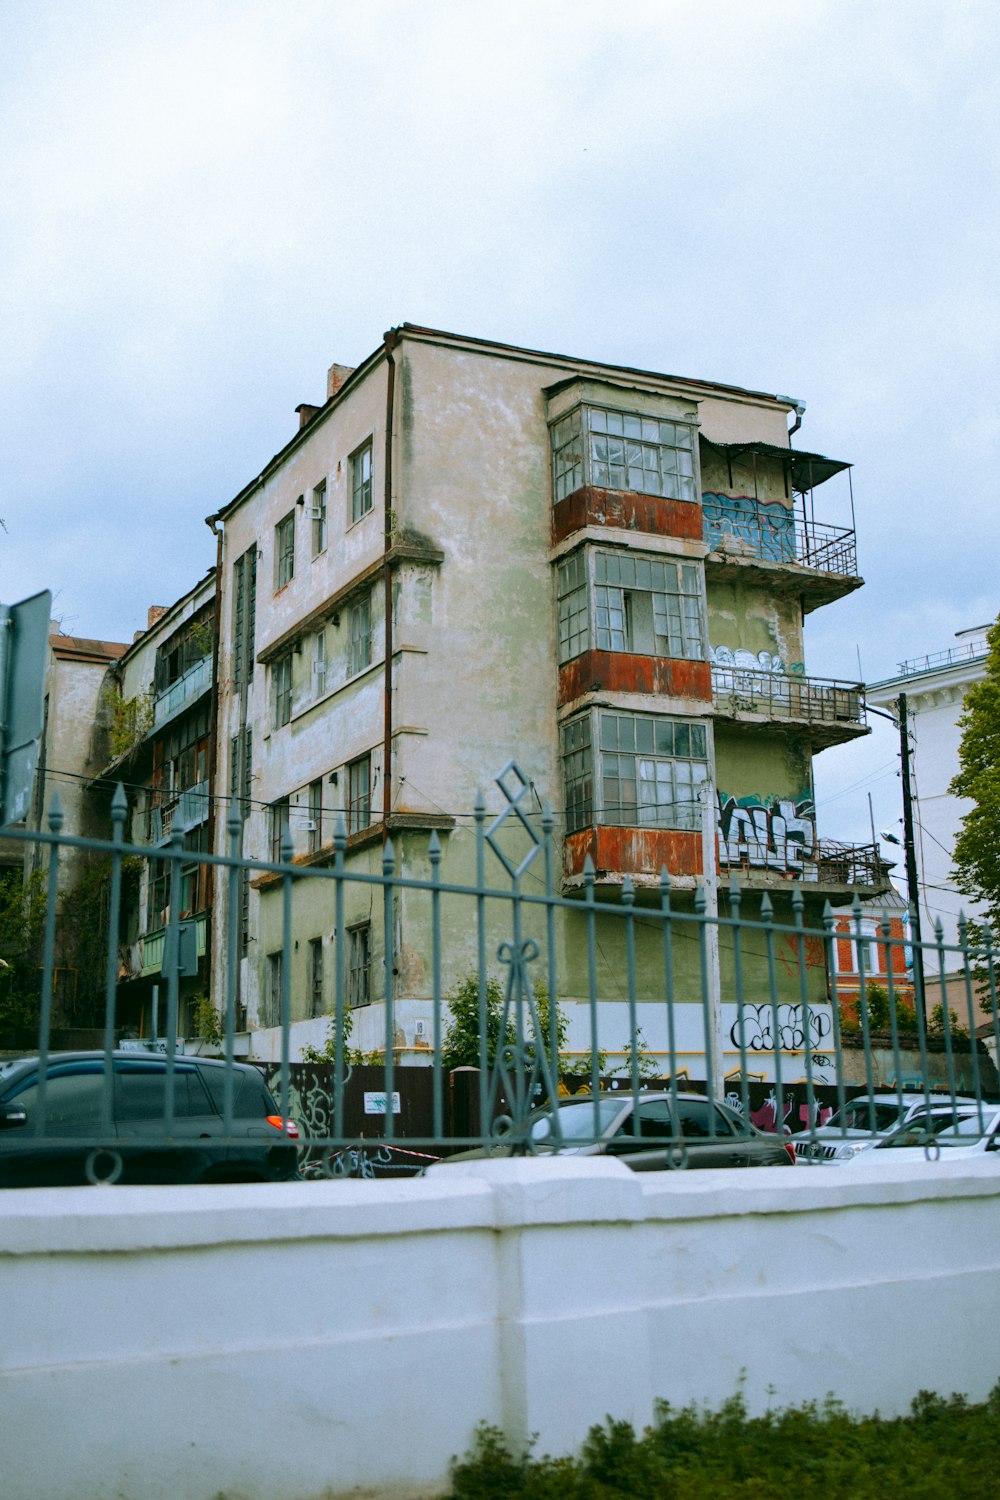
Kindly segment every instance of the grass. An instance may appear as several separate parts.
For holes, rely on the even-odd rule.
[[[955,1496],[962,1500],[997,1500],[997,1456],[1000,1445],[1000,1383],[984,1403],[975,1404],[956,1394],[947,1399],[921,1391],[904,1417],[852,1416],[834,1399],[749,1417],[741,1394],[733,1397],[716,1413],[690,1407],[676,1411],[662,1404],[653,1426],[638,1437],[629,1423],[611,1420],[592,1428],[578,1456],[556,1458],[510,1453],[498,1428],[480,1426],[472,1453],[452,1464],[449,1500],[631,1500],[771,1500],[789,1494],[800,1500],[929,1500]]]

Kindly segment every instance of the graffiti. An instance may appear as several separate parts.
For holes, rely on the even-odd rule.
[[[796,560],[796,545],[794,517],[791,510],[780,502],[762,502],[752,497],[707,492],[702,495],[704,540],[712,550],[729,550],[748,553],[767,561],[787,562]]]
[[[790,799],[775,799],[769,806],[759,802],[743,805],[719,792],[718,836],[720,865],[766,869],[802,878],[815,878],[815,867],[808,872],[803,862],[814,855],[816,847],[814,805],[808,798],[795,802]]]
[[[785,936],[779,956],[787,974],[794,978],[799,974],[800,970],[825,969],[825,953],[824,940],[817,936],[804,936],[800,938],[790,934]]]
[[[356,1145],[342,1148],[331,1153],[324,1159],[312,1158],[301,1165],[300,1175],[309,1179],[336,1178],[373,1179],[378,1176],[409,1176],[421,1174],[427,1166],[441,1160],[438,1156],[383,1144],[373,1145]]]
[[[733,1024],[729,1035],[733,1046],[756,1052],[775,1050],[775,1009],[778,1049],[784,1051],[801,1051],[807,1046],[802,1005],[786,1004],[775,1007],[768,1004],[744,1006],[741,1016]],[[814,1050],[822,1047],[823,1040],[832,1033],[832,1021],[827,1009],[810,1009],[808,1018],[809,1046]]]
[[[771,674],[785,675],[786,667],[781,657],[765,650],[760,651],[755,655],[748,650],[731,648],[726,646],[710,647],[710,658],[713,665],[719,668],[752,673],[761,672]]]

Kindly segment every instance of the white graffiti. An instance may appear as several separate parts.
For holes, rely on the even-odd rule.
[[[816,838],[812,801],[806,800],[796,803],[789,799],[777,799],[768,806],[763,804],[739,805],[733,797],[724,798],[719,792],[718,833],[720,865],[769,869],[806,878],[815,878],[815,867],[810,871],[803,863],[814,855]]]
[[[746,649],[735,649],[724,646],[710,647],[710,658],[713,665],[719,668],[742,672],[786,675],[786,667],[781,657],[764,650],[755,655]]]

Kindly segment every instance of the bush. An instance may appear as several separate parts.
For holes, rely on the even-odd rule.
[[[741,1394],[733,1397],[714,1413],[693,1406],[676,1412],[661,1404],[654,1425],[638,1438],[629,1423],[610,1419],[591,1429],[578,1458],[532,1458],[530,1448],[513,1455],[496,1427],[481,1426],[471,1454],[452,1462],[450,1500],[680,1500],[759,1500],[787,1492],[813,1500],[940,1500],[941,1495],[961,1495],[964,1500],[991,1500],[996,1492],[993,1451],[1000,1432],[1000,1384],[983,1404],[971,1404],[960,1394],[947,1399],[921,1391],[905,1418],[853,1417],[834,1399],[748,1417]]]

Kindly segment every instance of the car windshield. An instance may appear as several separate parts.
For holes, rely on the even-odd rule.
[[[890,1130],[900,1123],[902,1116],[898,1103],[889,1103],[869,1100],[865,1098],[852,1101],[841,1110],[832,1115],[827,1122],[827,1129],[846,1128],[868,1132],[873,1129],[879,1133]]]
[[[624,1102],[624,1098],[600,1098],[596,1099],[597,1125],[595,1130],[595,1100],[591,1097],[570,1103],[560,1104],[558,1111],[559,1129],[564,1140],[581,1141],[591,1140],[602,1134],[621,1110]],[[531,1136],[536,1141],[548,1139],[553,1133],[551,1112],[547,1112],[536,1117],[531,1126]]]

